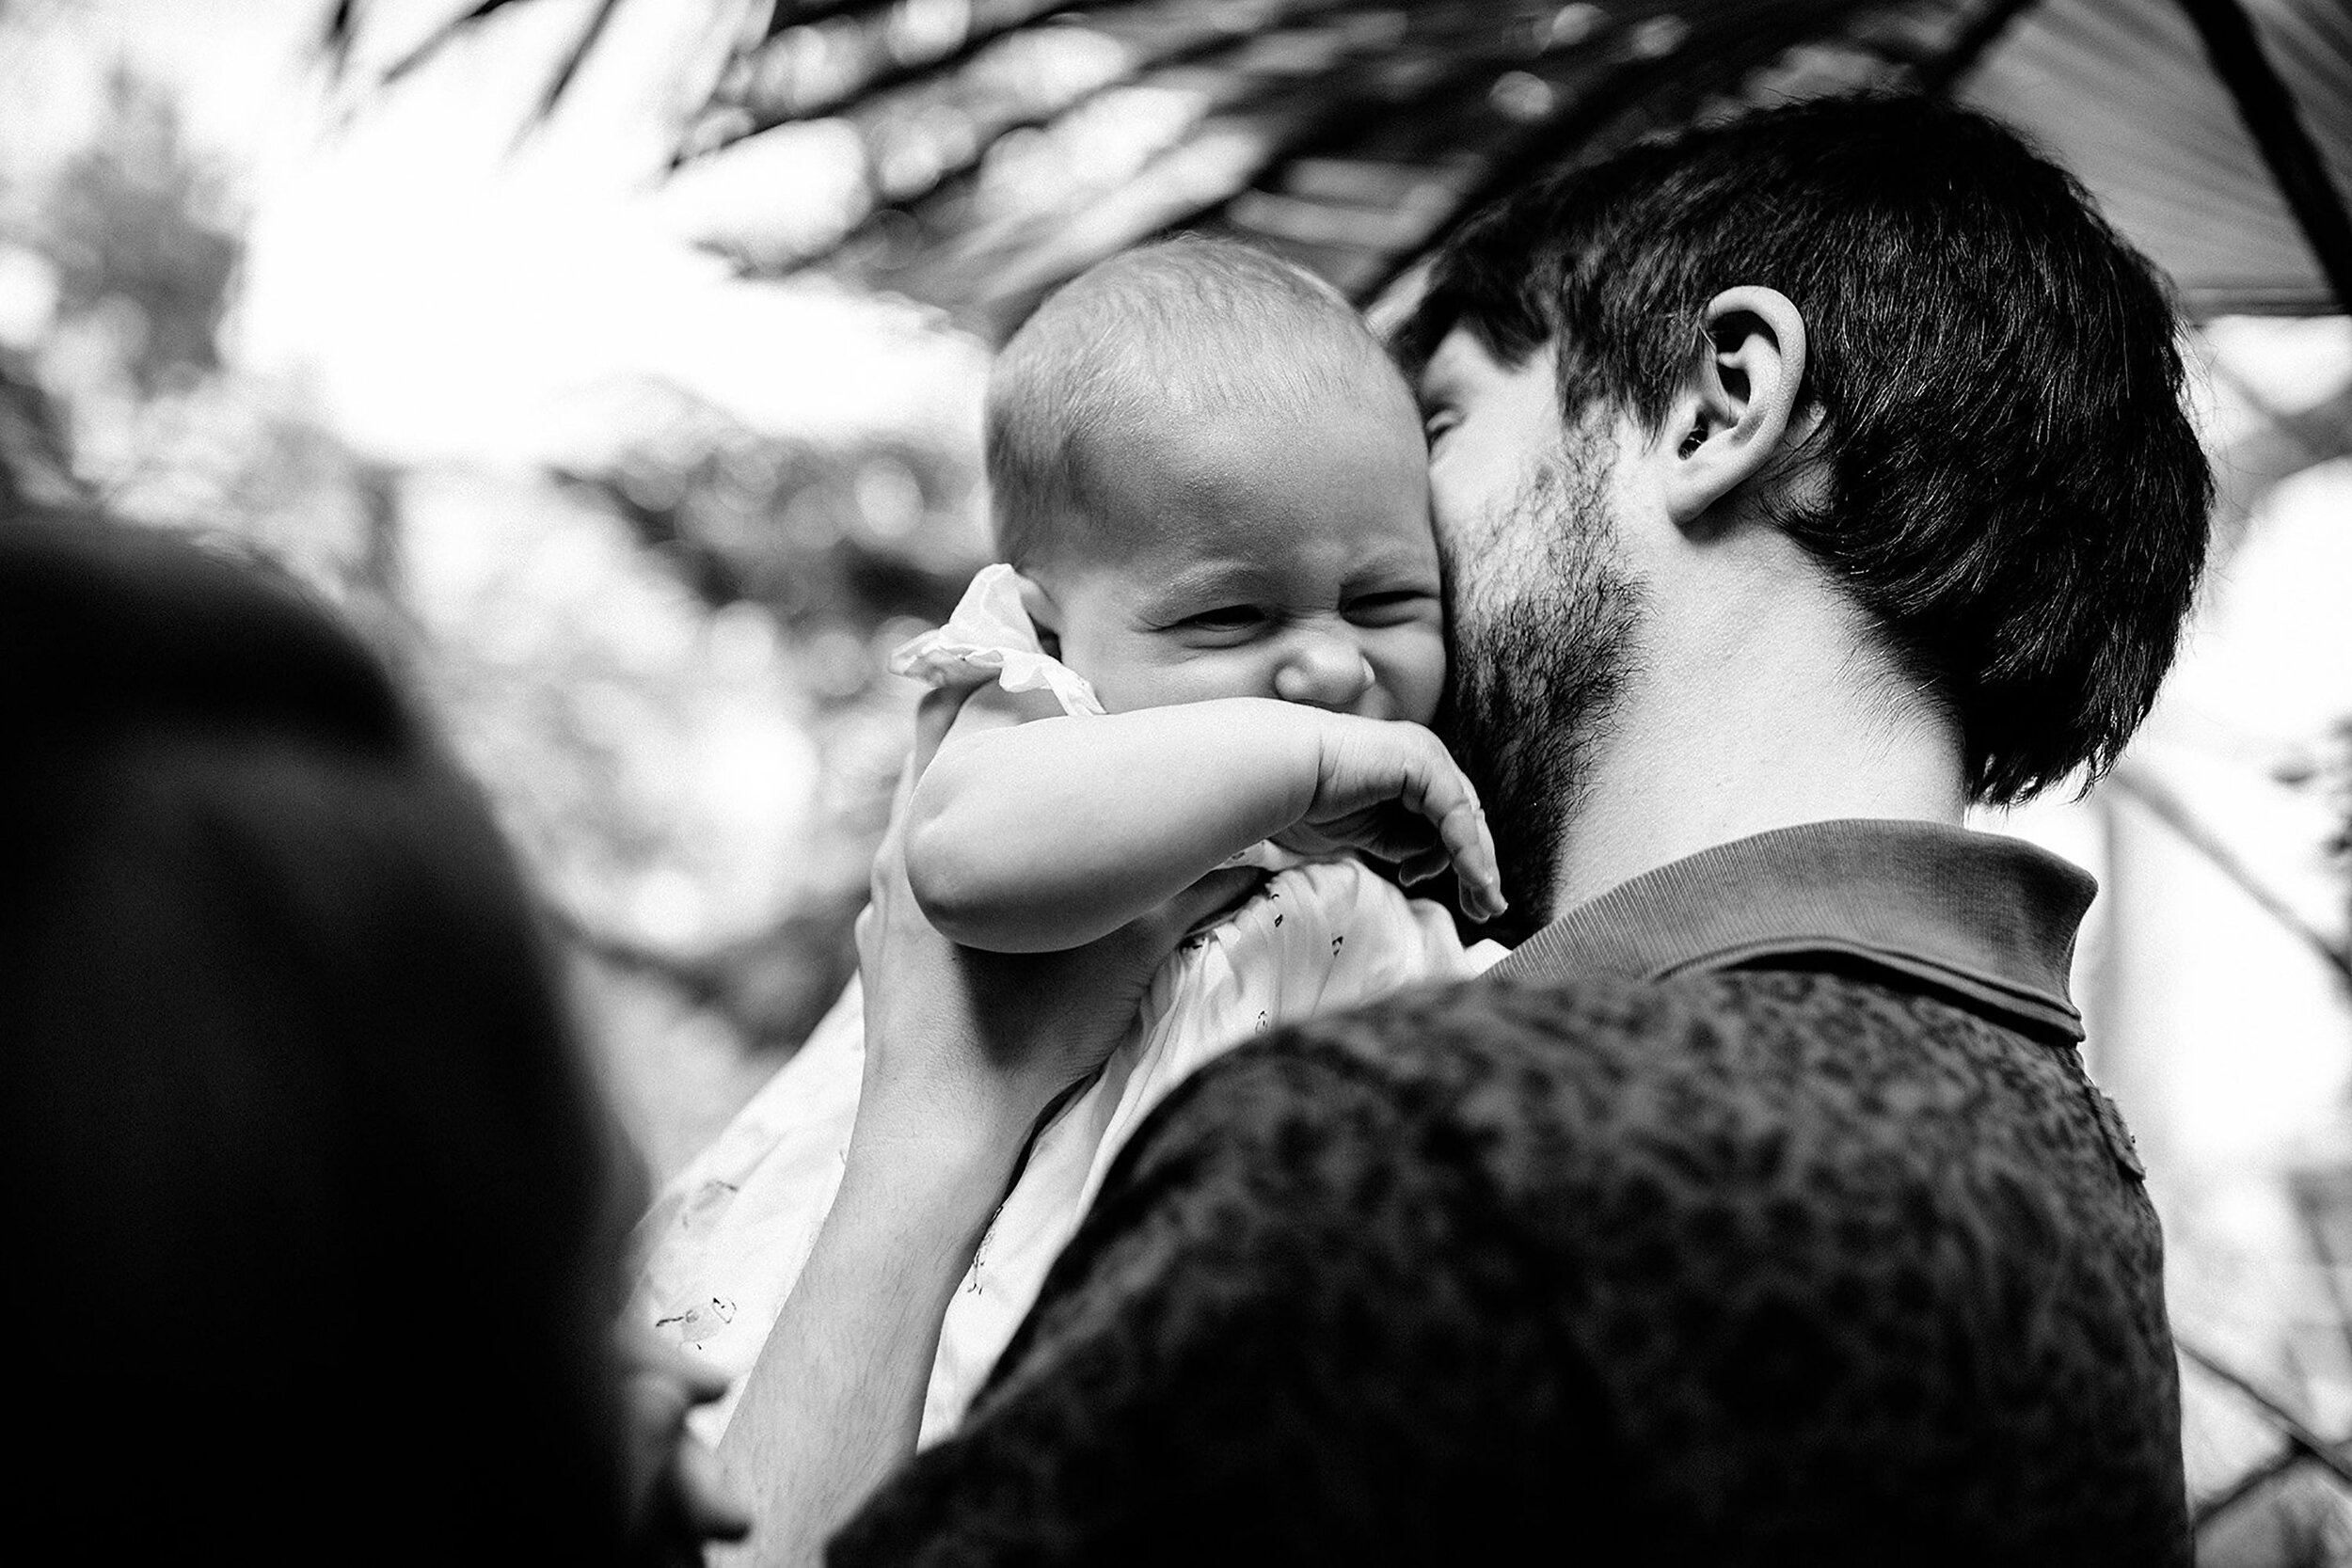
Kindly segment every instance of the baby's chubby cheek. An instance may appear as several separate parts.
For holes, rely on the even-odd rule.
[[[1106,710],[1113,713],[1136,711],[1231,694],[1200,678],[1200,673],[1165,659],[1145,657],[1150,651],[1122,646],[1119,638],[1091,639],[1083,637],[1064,639],[1062,661],[1088,680]]]
[[[1450,665],[1444,636],[1435,628],[1413,633],[1405,646],[1387,658],[1375,658],[1375,666],[1381,677],[1377,692],[1387,711],[1375,713],[1375,717],[1404,720],[1425,725],[1432,723],[1445,691]]]

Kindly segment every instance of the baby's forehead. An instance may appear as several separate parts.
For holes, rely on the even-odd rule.
[[[1212,555],[1238,562],[1293,560],[1303,550],[1329,562],[1435,550],[1428,526],[1425,454],[1419,420],[1409,404],[1335,389],[1256,405],[1235,402],[1187,415],[1168,410],[1120,441],[1104,443],[1089,463],[1091,505],[1079,530],[1092,537],[1071,541],[1101,562],[1148,572],[1153,562]]]
[[[1127,489],[1149,489],[1163,508],[1208,507],[1287,479],[1302,462],[1329,463],[1338,453],[1356,463],[1425,462],[1425,451],[1419,413],[1399,383],[1377,375],[1295,377],[1215,389],[1197,399],[1164,395],[1128,420],[1100,431],[1088,463],[1098,482]]]

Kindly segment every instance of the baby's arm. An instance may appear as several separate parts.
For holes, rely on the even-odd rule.
[[[1242,849],[1278,834],[1329,847],[1360,847],[1425,876],[1453,860],[1470,912],[1487,918],[1502,908],[1492,846],[1471,787],[1437,738],[1421,725],[1369,720],[1267,699],[1223,699],[1106,716],[1054,717],[1018,724],[959,721],[922,775],[909,808],[907,862],[914,891],[926,914],[951,941],[1001,952],[1055,951],[1087,944],[1156,907]]]

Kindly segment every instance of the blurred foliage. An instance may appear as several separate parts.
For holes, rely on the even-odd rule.
[[[1551,163],[1735,104],[1869,86],[1936,87],[1964,69],[2016,8],[2012,0],[1757,0],[1704,6],[1662,0],[694,0],[693,9],[735,40],[676,129],[675,182],[699,187],[715,220],[702,241],[755,274],[812,267],[946,308],[981,335],[1001,340],[1048,289],[1103,257],[1173,227],[1232,232],[1301,261],[1360,301],[1375,296],[1468,213]],[[538,118],[548,119],[600,40],[615,39],[616,0],[574,10]],[[414,71],[521,0],[479,0],[385,67],[386,83]],[[347,0],[328,12],[322,40],[329,59],[347,62],[388,3]]]
[[[43,249],[57,271],[60,309],[71,317],[102,318],[124,370],[141,394],[189,385],[219,365],[215,338],[238,253],[220,179],[187,150],[177,105],[167,93],[119,63],[107,79],[108,106],[97,142],[75,154],[57,171],[40,206],[37,224]]]
[[[67,449],[64,420],[39,381],[36,369],[23,353],[0,349],[0,506],[9,506],[23,499],[59,503],[81,498]]]
[[[2324,847],[2340,869],[2352,874],[2352,715],[2337,722],[2316,755],[2297,758],[2275,769],[2280,782],[2292,787],[2316,792],[2324,798],[2338,825]],[[2348,886],[2344,945],[2345,961],[2352,964],[2352,886]]]
[[[2271,1474],[2208,1528],[2198,1532],[2198,1568],[2342,1568],[2352,1560],[2352,1506],[2348,1506],[2343,1483],[2307,1464]]]
[[[2340,826],[2328,847],[2340,869],[2352,873],[2352,717],[2345,718],[2333,732],[2333,752],[2328,768],[2330,795]],[[2347,958],[2352,958],[2352,876],[2347,876],[2347,898],[2345,913],[2345,949]],[[2352,1322],[2352,1314],[2347,1314],[2347,1322]]]
[[[981,486],[976,452],[943,451],[902,436],[882,436],[845,449],[760,435],[683,390],[649,388],[640,399],[631,437],[605,467],[557,470],[563,482],[600,498],[714,608],[746,600],[765,606],[795,636],[813,641],[865,633],[893,619],[935,620],[957,597],[983,544],[974,525]],[[855,697],[868,677],[844,663],[818,694],[826,701]]]
[[[325,424],[304,387],[256,377],[223,360],[217,335],[238,277],[240,218],[222,175],[189,142],[170,94],[119,64],[107,72],[93,138],[0,199],[0,293],[13,290],[14,340],[0,350],[0,455],[19,489],[83,495],[125,519],[181,531],[287,568],[347,614],[393,663],[481,779],[574,947],[604,971],[655,983],[724,1022],[737,1049],[794,1045],[854,968],[849,935],[907,740],[911,689],[879,673],[885,649],[950,607],[978,552],[977,453],[893,434],[834,446],[756,432],[674,387],[634,388],[619,437],[596,456],[552,471],[398,470],[357,451]]]
[[[97,134],[8,207],[6,226],[23,289],[41,294],[34,340],[18,351],[27,413],[9,429],[8,459],[20,481],[54,462],[70,488],[118,515],[208,537],[281,563],[351,611],[381,638],[396,621],[388,599],[392,556],[388,479],[317,421],[298,388],[227,372],[216,341],[241,249],[223,175],[189,144],[169,92],[119,62],[107,73]]]
[[[552,476],[568,498],[625,526],[638,554],[691,594],[704,633],[736,648],[767,648],[788,690],[770,694],[771,710],[790,706],[814,752],[816,779],[788,880],[761,928],[733,934],[668,967],[673,981],[725,1010],[755,1044],[797,1042],[855,966],[849,935],[908,738],[914,689],[882,672],[891,647],[945,617],[981,556],[977,451],[942,449],[892,434],[835,447],[760,434],[678,388],[645,387],[637,400],[630,438],[602,464],[557,469]],[[612,962],[658,972],[662,966],[645,951],[614,940],[612,927],[589,943]]]
[[[2352,717],[2348,717],[2333,732],[2333,751],[2326,768],[2330,797],[2344,824],[2329,847],[2340,860],[2352,861]]]

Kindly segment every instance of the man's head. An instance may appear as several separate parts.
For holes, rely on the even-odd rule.
[[[1551,701],[1588,732],[1603,717],[1640,623],[1641,571],[1623,558],[1597,495],[1625,425],[1697,469],[1715,458],[1750,390],[1787,372],[1768,451],[1752,453],[1736,499],[1807,556],[1859,612],[1891,679],[1941,712],[1957,733],[1968,796],[2005,804],[2112,761],[2148,709],[2170,659],[2204,551],[2209,471],[2183,409],[2173,313],[2151,269],[2092,212],[2077,183],[1984,117],[1919,100],[1839,100],[1783,108],[1636,147],[1530,189],[1475,219],[1442,255],[1402,345],[1410,363],[1465,361],[1521,403],[1549,393],[1565,442],[1519,459],[1582,507],[1517,521],[1560,533],[1547,546],[1585,587],[1552,651],[1586,708]],[[1542,705],[1513,669],[1471,668],[1497,590],[1449,536],[1457,580],[1456,697],[1469,708],[1516,681],[1521,708]],[[1727,510],[1709,501],[1675,515],[1684,534],[1701,539]],[[1435,409],[1440,531],[1447,530],[1445,409]],[[1541,592],[1504,594],[1522,616],[1541,611]],[[1502,644],[1523,665],[1525,626]]]
[[[1008,344],[993,372],[987,403],[988,467],[1000,552],[1024,574],[1026,601],[1045,638],[1114,710],[1215,697],[1269,695],[1386,718],[1429,719],[1444,683],[1438,564],[1428,516],[1427,476],[1412,396],[1386,352],[1339,293],[1296,267],[1237,244],[1190,239],[1145,247],[1102,263],[1055,294]]]

